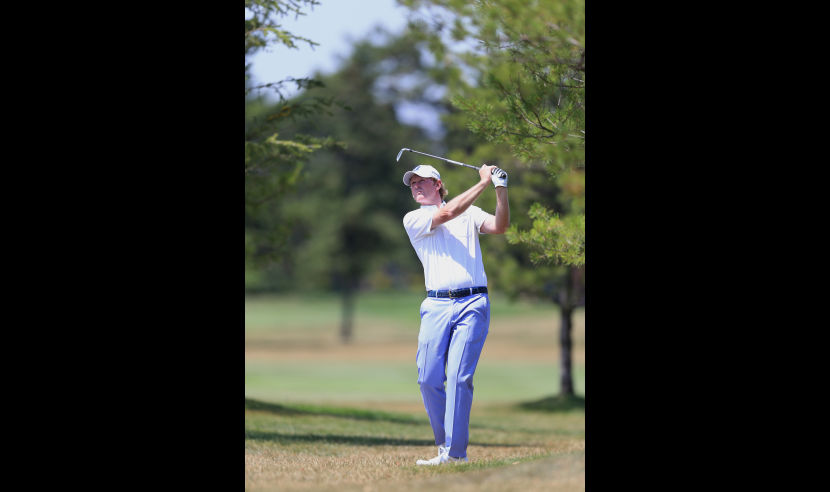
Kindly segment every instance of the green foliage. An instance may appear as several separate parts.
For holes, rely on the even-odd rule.
[[[511,226],[507,233],[507,239],[512,244],[524,243],[532,248],[530,258],[533,263],[550,263],[558,259],[565,263],[576,266],[584,265],[584,237],[585,219],[584,215],[570,215],[563,218],[538,203],[533,203],[527,215],[533,220],[532,229],[521,231],[515,226]]]
[[[272,81],[255,86],[250,86],[248,73],[250,66],[246,64],[245,157],[245,245],[247,270],[253,279],[261,280],[270,266],[284,260],[287,253],[294,224],[280,219],[277,213],[283,197],[298,185],[310,155],[323,149],[342,148],[343,144],[328,135],[311,135],[293,132],[290,128],[294,121],[332,115],[335,107],[345,107],[332,98],[320,97],[307,97],[301,101],[289,101],[284,98],[283,89],[288,84],[294,84],[305,93],[323,88],[323,83],[319,80],[307,78]],[[306,15],[301,8],[320,4],[314,0],[246,0],[245,43],[245,55],[249,56],[260,50],[276,45],[295,50],[300,41],[314,47],[317,43],[282,29],[280,19],[288,15]],[[279,95],[278,103],[272,103],[259,94],[266,89]]]
[[[275,46],[283,46],[289,49],[298,49],[298,43],[306,44],[311,47],[320,45],[311,40],[282,29],[280,19],[292,14],[296,17],[307,15],[303,10],[303,4],[312,8],[320,3],[316,0],[245,0],[246,19],[245,24],[245,58],[261,50],[268,50]],[[284,100],[283,91],[286,85],[295,84],[297,90],[308,89],[320,83],[313,79],[305,78],[296,79],[292,77],[278,81],[269,81],[253,87],[248,85],[250,64],[246,64],[245,68],[246,88],[246,97],[252,92],[264,89],[271,89],[278,95],[280,100]]]
[[[257,286],[249,283],[248,290],[337,290],[346,294],[368,284],[378,287],[408,287],[419,266],[401,225],[402,216],[414,206],[408,190],[400,180],[405,168],[396,166],[393,156],[403,145],[424,148],[425,137],[422,129],[398,123],[394,103],[404,100],[425,101],[424,93],[433,82],[423,75],[417,42],[407,35],[395,36],[380,32],[381,44],[359,41],[336,73],[320,77],[321,86],[315,89],[317,97],[346,102],[360,111],[334,111],[325,118],[273,118],[280,123],[280,132],[274,136],[263,131],[261,141],[250,148],[249,180],[262,162],[254,159],[259,152],[269,156],[265,163],[273,167],[277,161],[287,165],[281,176],[285,182],[275,181],[261,197],[253,187],[248,198],[269,199],[267,221],[261,216],[249,223],[265,238],[271,231],[282,230],[279,238],[269,237],[269,243],[256,251],[271,255],[269,262],[262,261],[257,264]],[[304,92],[285,104],[302,107],[312,96]],[[267,121],[264,115],[280,113],[278,104],[251,114]],[[411,83],[405,85],[395,83],[403,77]],[[296,167],[299,158],[304,160],[302,167]]]
[[[279,115],[280,108],[286,107],[280,104],[273,106],[259,98],[246,102],[245,166],[246,261],[252,266],[266,267],[284,256],[287,251],[292,223],[279,220],[275,212],[285,195],[297,186],[310,156],[321,149],[343,147],[341,143],[328,136],[313,136],[295,133],[283,138],[280,128],[288,130],[291,118]]]
[[[281,28],[281,25],[277,23],[278,19],[294,13],[295,17],[306,15],[302,10],[302,4],[306,4],[311,7],[321,4],[315,0],[245,0],[245,8],[250,16],[245,22],[245,52],[246,56],[276,43],[284,45],[290,48],[297,48],[297,42],[305,43],[312,47],[319,44],[309,39],[303,38]]]
[[[440,65],[447,70],[452,104],[463,113],[465,128],[493,144],[505,144],[520,163],[529,166],[542,165],[547,172],[557,194],[556,215],[540,205],[530,207],[532,230],[520,231],[516,226],[510,231],[511,244],[526,244],[531,249],[534,262],[577,266],[584,265],[585,16],[583,0],[544,1],[494,0],[471,3],[458,0],[403,0],[404,4],[433,16],[428,20],[414,20],[412,24],[421,30]],[[474,41],[478,49],[455,53],[449,46],[449,41]]]

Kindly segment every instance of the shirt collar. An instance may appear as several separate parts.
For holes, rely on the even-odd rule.
[[[437,209],[437,205],[421,205],[420,208],[425,208],[436,207]],[[446,205],[446,201],[442,201],[441,207],[442,205],[442,207]]]

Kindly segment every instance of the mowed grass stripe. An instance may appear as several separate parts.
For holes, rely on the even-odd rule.
[[[246,395],[271,401],[350,401],[363,400],[420,401],[420,392],[417,382],[417,370],[414,361],[403,363],[354,361],[335,363],[322,360],[292,361],[287,362],[258,360],[246,362],[245,371],[245,387]],[[553,363],[483,361],[479,364],[474,380],[474,401],[524,401],[558,393],[558,366]],[[584,366],[578,366],[574,368],[576,390],[578,394],[584,394]]]

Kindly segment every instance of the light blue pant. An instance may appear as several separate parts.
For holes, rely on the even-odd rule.
[[[477,294],[457,299],[427,297],[420,307],[421,321],[416,359],[418,370],[418,381],[426,411],[434,434],[436,445],[448,446],[450,457],[465,457],[469,438],[469,421],[473,392],[473,376],[489,329],[490,317],[490,302],[487,294]]]

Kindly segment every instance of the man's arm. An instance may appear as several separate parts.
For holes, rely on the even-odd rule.
[[[491,215],[484,222],[480,228],[480,232],[488,234],[503,234],[510,225],[510,218],[508,196],[507,187],[498,186],[496,190],[497,203],[496,207],[495,216]]]
[[[491,171],[495,166],[482,165],[479,171],[480,181],[448,202],[443,207],[439,207],[433,215],[432,224],[432,229],[462,214],[475,201],[491,182]]]

